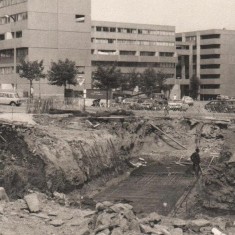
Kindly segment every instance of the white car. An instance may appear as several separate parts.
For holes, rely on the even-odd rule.
[[[0,104],[5,104],[13,106],[20,106],[22,102],[22,101],[19,97],[19,95],[15,92],[9,92],[3,91],[5,92],[0,92]]]
[[[194,105],[194,101],[191,97],[187,96],[185,96],[182,98],[182,102],[189,105],[189,106],[193,106]]]
[[[168,103],[168,107],[170,110],[174,110],[185,111],[189,108],[189,105],[185,103],[182,102],[182,100],[172,100],[174,101],[169,101]]]

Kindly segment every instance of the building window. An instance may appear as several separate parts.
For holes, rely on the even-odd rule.
[[[112,27],[110,28],[110,32],[116,32],[116,28]]]
[[[13,74],[13,72],[14,68],[12,67],[0,67],[0,74],[2,75],[9,74]]]
[[[201,74],[200,78],[203,79],[219,79],[220,78],[220,74]]]
[[[5,34],[0,34],[0,41],[3,40],[5,40]]]
[[[202,40],[207,39],[214,39],[218,38],[216,39],[220,38],[220,34],[212,34],[208,35],[201,35],[201,38]]]
[[[99,50],[98,49],[97,54],[104,55],[117,55],[118,54],[116,50]]]
[[[120,51],[120,55],[128,55],[135,56],[136,55],[136,51]]]
[[[27,12],[22,12],[24,13],[20,13],[16,14],[10,16],[12,17],[1,17],[0,20],[0,25],[11,23],[13,23],[15,19],[16,22],[19,21],[27,20],[28,17]],[[14,20],[12,18],[13,16]]]
[[[17,4],[25,2],[27,2],[27,0],[0,0],[0,8],[2,8],[8,6]]]
[[[17,31],[16,34],[16,38],[21,38],[22,36],[22,31]]]
[[[176,41],[178,41],[182,42],[182,37],[176,37]]]
[[[96,29],[97,32],[101,32],[102,31],[102,27],[97,26]]]
[[[216,69],[220,68],[220,64],[208,64],[204,65],[201,65],[201,69]]]
[[[220,54],[209,54],[205,55],[201,55],[201,59],[215,59],[220,58]]]
[[[172,52],[161,52],[158,54],[162,57],[173,57],[174,55],[174,53]]]
[[[204,84],[200,86],[202,90],[203,89],[220,89],[220,84],[205,84],[204,86]]]
[[[75,21],[79,23],[84,23],[85,21],[85,15],[75,15]]]
[[[145,51],[141,51],[140,54],[140,56],[155,56],[156,53],[155,52]]]
[[[201,45],[201,49],[216,49],[220,48],[220,44],[210,44],[206,45]]]

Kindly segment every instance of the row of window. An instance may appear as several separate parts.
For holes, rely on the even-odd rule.
[[[201,85],[200,88],[203,89],[220,89],[220,84],[208,84],[204,85]]]
[[[22,36],[22,31],[18,31],[16,32],[8,32],[4,34],[0,34],[0,41],[3,40],[7,40],[15,38],[21,38]]]
[[[96,38],[92,38],[91,41],[92,43],[105,44],[115,44],[113,43],[122,44],[139,45],[156,46],[169,46],[174,47],[175,45],[175,43],[173,42],[155,41],[137,40],[118,39],[112,39]]]
[[[220,78],[220,74],[202,74],[200,75],[201,79],[219,79]]]
[[[116,61],[117,66],[120,67],[134,67],[138,68],[144,67],[142,68],[147,67],[164,68],[174,68],[175,66],[175,64],[173,63],[166,63],[148,62],[124,62]],[[113,65],[113,61],[92,61],[92,66],[109,65]]]
[[[12,49],[7,49],[5,50],[0,50],[0,61],[2,61],[6,59],[13,59],[14,57],[14,50]],[[17,48],[16,53],[17,58],[22,58],[28,55],[28,48]]]
[[[92,31],[101,32],[116,32],[120,33],[137,34],[144,34],[157,35],[174,36],[175,34],[175,32],[174,31],[156,30],[145,29],[127,28],[106,27],[100,26],[92,26]]]
[[[210,39],[217,39],[221,37],[221,35],[219,34],[210,34],[208,35],[201,35],[200,38],[201,40]],[[186,37],[185,38],[186,42],[191,41],[196,41],[197,37],[198,36],[188,36]],[[182,37],[178,37],[177,36],[176,41],[182,41]]]
[[[14,74],[13,73],[14,68],[12,67],[0,67],[0,75],[10,74]]]
[[[21,3],[26,2],[28,1],[26,0],[0,0],[0,8],[12,5]]]
[[[200,65],[201,69],[216,69],[220,68],[220,64],[207,64],[203,65]]]
[[[121,51],[115,50],[91,50],[91,54],[108,55],[123,55],[138,56],[138,52],[137,51],[133,51],[119,50]],[[139,54],[141,56],[158,56],[158,52],[152,51],[140,51]],[[164,57],[173,57],[174,55],[174,53],[168,52],[159,52],[159,56]]]
[[[5,16],[0,18],[0,25],[11,23],[19,21],[27,20],[28,16],[27,12],[23,12],[21,13],[16,14],[9,16],[11,17],[7,17]]]

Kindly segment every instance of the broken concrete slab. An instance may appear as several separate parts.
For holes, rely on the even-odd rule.
[[[63,225],[64,223],[64,221],[59,219],[55,220],[53,220],[50,222],[50,226],[51,225],[55,227],[59,227]]]
[[[40,203],[38,197],[36,193],[31,193],[33,194],[26,195],[24,198],[24,199],[26,202],[28,206],[30,212],[32,213],[36,213],[40,211]]]

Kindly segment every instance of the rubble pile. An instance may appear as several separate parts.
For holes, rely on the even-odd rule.
[[[207,209],[214,211],[215,213],[219,211],[224,212],[235,213],[235,167],[234,163],[230,164],[225,162],[226,163],[220,163],[213,166],[208,171],[206,176],[202,178],[203,193],[201,194],[202,202],[203,206]]]
[[[230,235],[234,234],[235,230],[235,226],[234,221],[228,219],[223,221],[221,218],[198,218],[191,220],[185,220],[177,218],[172,218],[158,215],[157,213],[152,213],[142,218],[138,218],[135,214],[131,205],[122,203],[114,204],[110,202],[106,201],[101,203],[97,203],[96,208],[96,212],[91,219],[88,226],[90,231],[83,234],[98,235],[139,235],[143,234],[156,235],[181,235],[202,234],[209,235],[207,234],[221,235],[225,234]]]

